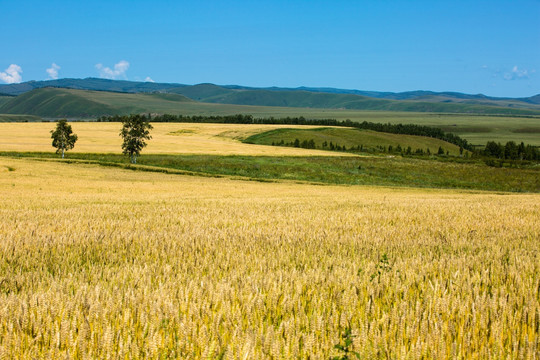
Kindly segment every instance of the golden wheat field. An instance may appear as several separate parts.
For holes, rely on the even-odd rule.
[[[153,123],[152,140],[148,141],[148,147],[144,149],[143,153],[166,154],[202,154],[225,155],[237,155],[308,156],[313,155],[334,156],[352,156],[351,154],[328,151],[246,144],[239,140],[254,134],[279,128],[317,128],[315,126],[273,125],[207,124],[162,123]],[[55,123],[0,123],[0,129],[2,133],[0,140],[0,151],[41,151],[48,152],[53,151],[50,131],[55,127]],[[119,134],[122,124],[118,123],[72,122],[72,127],[79,139],[71,152],[92,153],[120,153],[122,140]]]
[[[326,359],[347,354],[333,346],[346,343],[342,335],[351,330],[349,350],[357,352],[362,359],[538,359],[540,350],[540,196],[466,192],[250,182],[141,172],[77,164],[0,158],[0,359],[169,359]]]

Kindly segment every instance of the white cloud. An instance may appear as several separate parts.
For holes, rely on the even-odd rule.
[[[514,66],[510,72],[508,72],[504,73],[503,77],[506,81],[507,80],[528,79],[530,77],[530,73],[532,73],[535,71],[530,71],[526,69],[520,69],[516,66]]]
[[[55,63],[52,63],[51,68],[46,69],[46,71],[49,76],[49,78],[54,80],[58,79],[58,70],[62,68]]]
[[[23,80],[22,79],[21,73],[23,72],[21,67],[15,64],[11,64],[5,71],[6,72],[0,72],[0,80],[1,80],[6,83],[10,84],[15,83],[19,83]]]
[[[151,83],[155,82],[153,79],[148,76],[147,76],[144,81],[147,82],[153,82]]]
[[[123,79],[127,79],[126,72],[130,66],[129,62],[125,61],[126,60],[122,60],[114,65],[114,70],[108,67],[104,67],[101,63],[95,65],[96,69],[100,72],[100,77],[110,79],[115,79],[119,77]]]

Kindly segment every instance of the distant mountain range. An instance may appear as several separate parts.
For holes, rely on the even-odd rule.
[[[232,85],[220,86],[212,84],[189,85],[170,83],[157,83],[88,78],[84,79],[63,79],[43,81],[32,81],[16,84],[0,85],[0,113],[13,114],[31,114],[43,116],[94,116],[116,114],[122,114],[139,108],[142,112],[162,109],[151,101],[168,102],[163,110],[167,109],[171,102],[181,102],[192,101],[210,103],[244,105],[341,109],[459,113],[522,115],[540,115],[540,94],[525,98],[500,98],[451,92],[413,91],[397,93],[310,87],[290,88],[257,88]],[[148,104],[147,108],[133,105],[138,101],[131,98],[128,102],[126,96],[107,97],[106,103],[96,99],[95,91],[144,95],[141,104]],[[45,88],[91,90],[95,92],[61,92],[49,91]]]

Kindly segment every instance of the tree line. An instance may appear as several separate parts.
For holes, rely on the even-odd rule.
[[[271,145],[276,146],[293,147],[309,149],[317,149],[333,151],[364,152],[370,152],[385,153],[407,155],[432,155],[431,150],[428,148],[424,149],[420,148],[413,149],[411,146],[403,147],[399,144],[395,147],[391,145],[387,146],[378,145],[374,148],[365,147],[362,145],[350,146],[342,145],[338,143],[323,141],[319,147],[314,139],[304,140],[300,141],[297,137],[294,141],[287,142],[283,139],[277,142],[273,141]],[[434,154],[439,155],[449,155],[449,151],[443,149],[440,145],[438,149]],[[469,158],[469,153],[465,152],[465,157]]]
[[[488,141],[483,151],[483,154],[488,157],[492,157],[500,159],[511,160],[529,160],[536,161],[540,160],[540,151],[535,147],[531,145],[527,144],[527,145],[522,142],[518,145],[515,141],[509,141],[504,145],[497,143],[493,141]]]

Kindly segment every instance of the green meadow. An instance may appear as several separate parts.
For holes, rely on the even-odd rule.
[[[454,157],[351,156],[262,156],[181,155],[144,154],[138,158],[137,165],[131,165],[126,157],[120,154],[69,153],[64,161],[52,152],[0,152],[0,156],[14,158],[29,158],[46,161],[58,161],[74,164],[97,164],[109,167],[117,167],[134,170],[198,176],[227,177],[258,181],[295,181],[319,184],[366,185],[401,187],[479,190],[511,192],[540,192],[540,168],[489,167],[480,161],[458,159]]]

